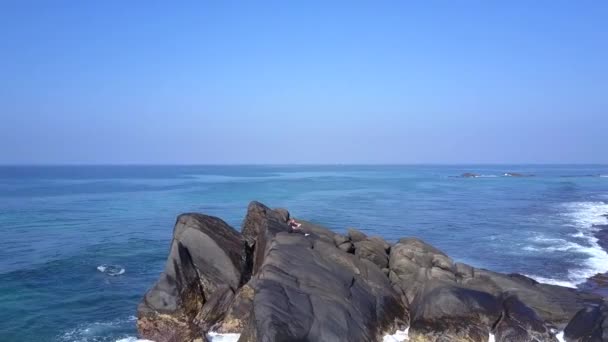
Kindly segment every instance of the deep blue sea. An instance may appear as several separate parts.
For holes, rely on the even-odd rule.
[[[371,235],[378,235],[393,241],[406,236],[420,237],[441,249],[456,260],[497,271],[522,273],[545,281],[573,286],[598,272],[608,272],[608,254],[598,246],[594,226],[608,223],[608,166],[500,166],[116,166],[0,167],[0,341],[113,341],[134,339],[136,306],[144,293],[156,280],[164,265],[176,216],[183,212],[198,212],[218,216],[239,230],[249,201],[258,200],[272,207],[286,207],[295,215],[341,231],[348,227],[357,227]],[[536,175],[532,177],[503,177],[504,172],[518,172]],[[475,178],[453,177],[465,172],[474,172],[483,176]]]

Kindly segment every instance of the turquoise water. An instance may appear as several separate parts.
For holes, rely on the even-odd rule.
[[[594,238],[595,225],[608,224],[604,214],[608,213],[608,176],[607,166],[122,166],[85,166],[79,167],[0,167],[0,341],[114,341],[135,337],[135,308],[144,292],[153,284],[163,267],[175,218],[180,212],[193,211],[219,216],[239,230],[248,202],[255,199],[275,207],[288,207],[293,214],[328,226],[340,232],[351,225],[392,241],[405,236],[417,236],[435,245],[457,260],[502,272],[519,272],[547,281],[574,286],[597,272],[608,272],[608,256]],[[534,177],[500,177],[505,172],[534,173]],[[457,178],[462,172],[474,172],[485,176],[477,178]]]

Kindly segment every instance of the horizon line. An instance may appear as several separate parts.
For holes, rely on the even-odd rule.
[[[481,163],[477,162],[445,163],[429,162],[431,163],[5,163],[0,163],[0,167],[72,167],[111,166],[118,167],[122,166],[126,167],[131,166],[570,166],[608,166],[608,163],[577,163],[555,162],[547,163],[525,162],[499,162]]]

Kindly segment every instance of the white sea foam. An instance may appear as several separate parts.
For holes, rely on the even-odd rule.
[[[598,229],[597,225],[604,225],[608,224],[608,218],[605,216],[608,212],[608,204],[603,202],[578,202],[567,204],[564,216],[570,220],[572,226],[579,231],[588,242],[588,246],[581,246],[576,251],[590,255],[586,262],[586,269],[569,270],[569,279],[578,283],[583,282],[588,278],[598,273],[602,273],[608,271],[608,253],[598,244],[598,240],[594,234]]]
[[[533,275],[524,274],[524,275],[533,279],[541,283],[553,285],[557,285],[565,287],[576,288],[576,283],[569,281],[560,280],[549,278],[542,277]]]
[[[210,342],[237,342],[240,337],[240,334],[236,333],[228,333],[222,334],[214,332],[208,332],[207,336]]]
[[[560,342],[566,342],[564,337],[564,333],[563,331],[556,334],[557,341],[558,340]]]
[[[385,335],[383,338],[383,342],[398,342],[409,341],[409,336],[408,331],[409,333],[409,327],[404,330],[397,330],[395,334],[389,335]]]
[[[125,273],[125,268],[122,267],[118,265],[109,265],[103,264],[98,266],[97,265],[97,270],[102,273],[104,273],[110,276],[116,276],[121,275]]]
[[[68,330],[58,337],[57,340],[63,342],[77,342],[96,341],[101,339],[118,331],[125,329],[125,327],[131,327],[136,319],[135,315],[130,317],[110,321],[94,322],[82,324],[73,329]],[[147,340],[136,340],[138,339],[128,340],[133,337],[126,337],[118,341],[125,342],[135,341],[144,342]]]
[[[237,342],[241,335],[237,333],[232,333],[222,334],[214,332],[209,332],[207,336],[211,342]],[[410,340],[408,335],[409,327],[404,330],[398,330],[395,334],[389,335],[385,335],[383,338],[383,342],[402,342]],[[119,342],[128,342],[143,341],[145,340],[120,340]]]
[[[155,342],[150,340],[144,339],[139,339],[135,337],[128,337],[124,338],[116,340],[116,342]]]
[[[494,334],[490,333],[489,335],[489,339],[488,342],[495,342],[495,338]]]
[[[602,273],[608,271],[608,253],[598,244],[598,240],[594,234],[599,229],[597,225],[604,225],[608,224],[608,217],[604,216],[608,213],[608,204],[604,202],[572,202],[563,205],[561,215],[568,225],[575,229],[575,233],[569,235],[573,237],[585,240],[581,244],[563,239],[549,237],[542,235],[537,235],[530,239],[536,243],[532,246],[526,246],[523,250],[550,252],[573,252],[588,255],[584,265],[580,268],[568,270],[568,279],[555,279],[545,278],[533,275],[527,275],[540,282],[570,287],[575,287],[575,285],[583,282],[590,277],[598,273]]]

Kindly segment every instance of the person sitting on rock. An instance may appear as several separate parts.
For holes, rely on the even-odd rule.
[[[297,222],[293,219],[290,219],[288,222],[289,226],[293,229],[299,229],[301,225],[302,224]]]

